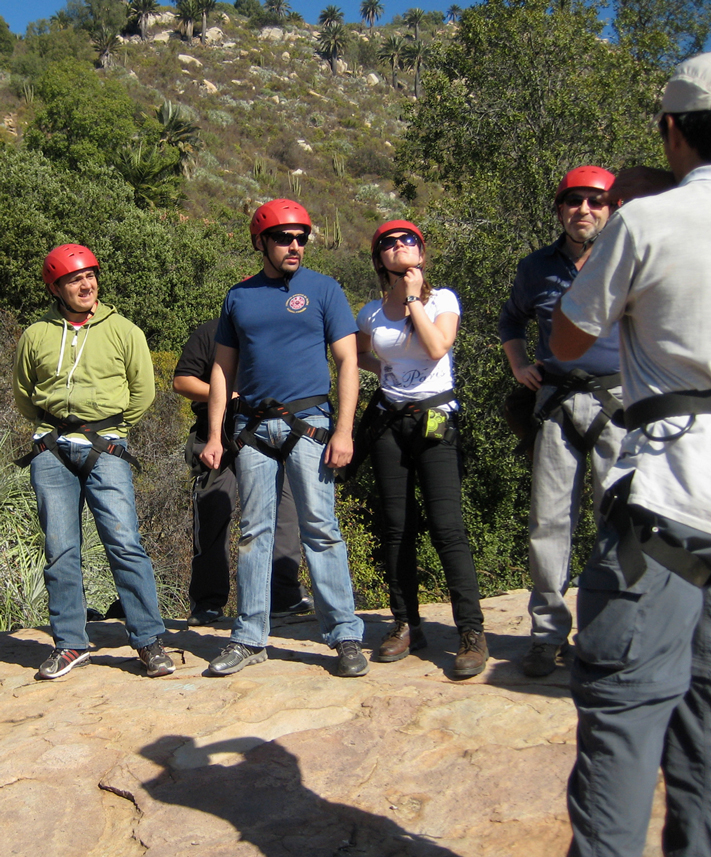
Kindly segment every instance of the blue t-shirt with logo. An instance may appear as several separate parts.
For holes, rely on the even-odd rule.
[[[239,362],[236,388],[252,408],[268,397],[284,403],[302,398],[327,394],[331,388],[326,346],[358,331],[344,292],[337,281],[301,266],[290,280],[268,278],[263,271],[232,287],[225,298],[215,339],[217,343],[239,350]]]

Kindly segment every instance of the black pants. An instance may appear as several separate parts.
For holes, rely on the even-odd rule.
[[[231,519],[236,507],[237,491],[236,479],[232,468],[226,468],[206,491],[203,486],[208,474],[199,476],[193,487],[193,551],[192,570],[189,594],[191,601],[196,607],[204,609],[223,608],[228,601],[230,586],[230,557],[229,544]],[[298,520],[293,496],[286,478],[278,508],[272,568],[272,612],[280,612],[299,602],[307,591],[299,584],[298,573],[301,560],[301,550]],[[193,456],[198,456],[206,444],[196,441],[192,448]]]
[[[459,632],[483,629],[483,616],[480,608],[478,583],[461,511],[461,467],[457,435],[453,441],[425,441],[420,437],[421,423],[412,417],[406,416],[397,420],[372,446],[371,455],[377,486],[381,497],[385,523],[386,567],[391,609],[396,620],[415,624],[419,622],[416,542],[418,519],[418,509],[415,497],[415,482],[417,477],[423,495],[432,541],[442,564],[450,594],[455,624]]]

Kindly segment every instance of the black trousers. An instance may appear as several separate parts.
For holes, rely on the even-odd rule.
[[[196,478],[193,488],[193,554],[191,579],[189,590],[190,601],[199,608],[208,609],[223,608],[228,600],[230,588],[230,557],[229,544],[231,519],[236,507],[237,487],[234,471],[228,468],[217,476],[209,489],[203,489],[208,473]],[[286,478],[278,508],[273,558],[272,589],[272,612],[280,612],[299,602],[306,592],[299,582],[298,573],[301,560],[301,549],[298,521],[294,499]],[[192,446],[193,455],[198,457],[205,444],[197,441]]]
[[[459,632],[483,629],[483,617],[479,601],[479,587],[461,511],[461,465],[457,434],[453,441],[431,441],[421,438],[421,423],[413,417],[405,416],[396,421],[374,444],[370,454],[384,514],[387,582],[389,586],[391,610],[396,620],[416,625],[419,621],[416,541],[418,522],[418,508],[415,496],[415,484],[418,479],[424,501],[432,541],[442,564],[450,594],[455,624]]]

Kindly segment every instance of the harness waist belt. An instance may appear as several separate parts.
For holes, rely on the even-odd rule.
[[[544,421],[551,418],[561,409],[564,402],[570,395],[580,392],[590,393],[601,404],[601,409],[583,435],[579,432],[566,412],[563,410],[563,429],[566,439],[582,453],[586,453],[594,447],[607,423],[611,421],[618,426],[622,426],[622,403],[608,391],[620,385],[621,377],[619,373],[601,376],[595,376],[579,369],[575,369],[565,375],[543,370],[543,385],[556,387],[555,391],[534,414],[531,429],[515,449],[516,454],[524,452],[533,444],[537,433]]]
[[[625,410],[624,417],[625,426],[629,432],[656,421],[676,416],[689,416],[693,418],[696,414],[711,413],[711,390],[688,390],[655,395],[641,400],[635,403]],[[687,431],[691,426],[693,419],[683,432]],[[671,440],[681,435],[676,435],[667,439]]]
[[[71,414],[65,418],[59,418],[40,408],[38,414],[40,420],[53,426],[53,430],[34,441],[31,451],[13,462],[21,468],[28,466],[35,457],[48,450],[72,472],[82,479],[87,477],[102,453],[108,453],[124,460],[141,470],[139,461],[123,447],[102,436],[98,432],[111,428],[116,428],[123,423],[123,411],[96,422],[85,422],[75,415]],[[82,434],[91,444],[91,451],[80,468],[63,455],[59,439],[68,434]]]

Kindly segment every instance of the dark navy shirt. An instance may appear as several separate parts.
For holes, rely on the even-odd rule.
[[[263,271],[231,288],[225,299],[215,339],[217,343],[234,348],[240,353],[236,388],[249,405],[254,407],[267,397],[286,403],[301,398],[329,394],[330,376],[326,346],[358,331],[346,297],[340,285],[333,279],[301,267],[290,280],[268,278]]]
[[[615,324],[609,337],[600,337],[586,353],[575,361],[560,361],[552,355],[549,345],[553,310],[560,297],[572,283],[578,272],[573,262],[562,250],[565,239],[563,234],[556,242],[528,255],[519,263],[511,295],[504,306],[499,319],[499,335],[502,343],[515,339],[526,340],[528,323],[535,318],[538,324],[539,336],[535,351],[536,359],[542,361],[547,370],[561,374],[566,374],[576,368],[597,376],[613,374],[620,371],[618,324]]]

